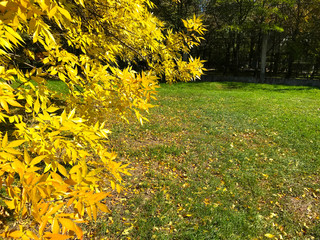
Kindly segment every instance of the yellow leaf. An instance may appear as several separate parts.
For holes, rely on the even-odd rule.
[[[108,196],[109,195],[110,195],[109,193],[101,192],[100,193],[94,194],[93,199],[92,197],[92,202],[98,202],[102,200]]]
[[[73,221],[67,218],[59,218],[59,222],[63,225],[62,226],[69,230],[76,231],[75,225]]]
[[[33,100],[32,96],[28,95],[27,94],[26,100],[29,106],[32,106],[33,102]]]
[[[111,185],[112,189],[115,189],[116,185],[117,184],[113,183],[115,182],[110,180]]]
[[[50,216],[54,214],[63,207],[61,206],[64,206],[64,203],[62,203],[57,206],[53,207],[52,206],[46,214],[46,216]]]
[[[37,99],[35,103],[34,104],[34,109],[36,113],[39,113],[40,107],[40,103],[38,99]]]
[[[0,152],[0,157],[1,155],[2,159],[10,160],[14,159],[14,155],[4,152]]]
[[[45,82],[45,79],[41,77],[37,76],[33,76],[30,78],[36,82],[36,83],[40,84]],[[37,69],[37,73],[39,70],[40,69]],[[38,72],[37,74],[39,74]]]
[[[102,211],[106,213],[110,213],[111,212],[107,206],[105,204],[98,202],[97,205],[98,208]]]
[[[73,179],[69,178],[70,179],[65,180],[65,183],[72,186],[77,184]]]
[[[51,175],[52,179],[56,180],[56,181],[60,182],[61,185],[63,182],[63,180],[60,175],[54,172],[52,172]]]
[[[23,236],[23,232],[22,232],[18,230],[19,231],[14,231],[8,234],[10,236],[8,237],[17,238],[21,238]]]
[[[8,34],[9,33],[10,33],[14,39],[14,40],[11,41],[16,42],[18,40],[24,42],[20,35],[13,29],[10,27],[6,26],[5,28]]]
[[[39,117],[43,120],[47,121],[51,121],[51,117],[44,109],[43,114],[39,114]]]
[[[48,134],[50,135],[48,136],[53,137],[60,134],[62,132],[58,131],[54,131]]]
[[[66,207],[70,207],[73,202],[74,202],[75,198],[70,198],[67,203]]]
[[[85,7],[84,2],[83,0],[79,0],[80,4],[84,7]]]
[[[15,203],[12,199],[12,201],[9,201],[5,200],[5,204],[7,205],[9,209],[15,209],[16,205],[15,207]]]
[[[8,185],[12,185],[12,184],[14,180],[14,174],[11,173],[11,175],[10,173],[6,179],[6,184]],[[10,193],[9,195],[11,196]]]
[[[91,206],[87,206],[89,207],[86,207],[86,209],[89,219],[92,220],[92,215]]]
[[[51,106],[45,110],[50,113],[51,113],[56,111],[60,109],[60,108],[52,106]]]
[[[61,124],[63,124],[66,118],[66,112],[65,109],[61,115]]]
[[[75,113],[75,109],[74,109],[69,113],[68,118],[68,119],[72,119]]]
[[[19,107],[23,107],[21,104],[16,101],[12,99],[7,99],[7,103],[8,103],[12,106]]]
[[[122,232],[122,235],[129,235],[130,232],[133,228],[133,226],[130,227],[126,229]]]
[[[5,70],[5,67],[4,66],[0,66],[0,74],[4,74]]]
[[[91,206],[92,214],[95,221],[97,220],[97,208],[95,204],[94,204],[92,205]]]
[[[9,1],[1,1],[0,4],[1,6],[6,7],[8,2]]]
[[[7,103],[4,99],[0,99],[0,103],[4,110],[5,108],[6,112],[10,113],[9,112],[9,109]]]
[[[42,235],[44,230],[47,224],[48,220],[48,219],[49,218],[45,217],[40,224],[39,229],[39,233],[41,237]]]
[[[39,27],[36,27],[36,28],[33,34],[33,43],[36,43],[38,40],[39,31]]]
[[[27,230],[26,232],[26,236],[27,236],[32,239],[38,240],[39,238],[38,237],[34,232]]]
[[[24,159],[27,164],[31,163],[30,162],[30,157],[26,149],[24,151]]]
[[[47,165],[46,166],[44,170],[44,173],[48,172],[51,168],[52,164],[51,166],[51,163]]]
[[[52,233],[46,232],[44,235],[45,238],[56,240],[63,240],[71,238],[73,236],[64,235],[56,233]]]
[[[17,171],[20,172],[20,170],[23,170],[24,172],[25,168],[24,164],[20,161],[15,159],[12,164],[12,168]]]
[[[264,235],[266,237],[270,239],[276,237],[273,235],[268,233]]]
[[[15,140],[17,141],[13,141],[9,143],[7,147],[10,148],[18,147],[19,146],[26,141],[24,140]]]
[[[65,9],[60,7],[57,8],[59,8],[59,12],[70,21],[72,20],[70,13]]]
[[[118,184],[116,184],[116,189],[119,194],[122,190],[122,187]]]
[[[41,205],[41,210],[39,214],[42,215],[44,215],[46,213],[49,206],[49,203],[44,203],[42,204]]]
[[[12,154],[16,155],[20,155],[21,153],[21,152],[12,148],[6,148],[5,151]]]
[[[80,200],[75,204],[75,207],[80,215],[81,215],[81,218],[84,214],[84,206]]]
[[[49,19],[53,17],[57,11],[57,6],[54,6],[48,13],[48,15]]]
[[[65,168],[60,164],[58,164],[58,169],[60,173],[66,177],[68,177],[68,174]]]
[[[36,157],[31,161],[30,165],[32,165],[32,166],[37,164],[43,160],[43,159],[47,157],[47,155],[42,155],[37,157]]]
[[[78,238],[79,239],[83,239],[83,232],[81,228],[75,224],[74,223],[75,228],[75,232]]]
[[[6,133],[2,140],[2,148],[6,148],[8,143],[8,138],[7,131]]]
[[[27,55],[33,59],[34,60],[35,60],[35,56],[34,52],[31,51],[27,49],[25,51]],[[26,16],[24,14],[21,15]],[[31,76],[31,73],[30,74]]]
[[[79,185],[82,181],[83,179],[83,178],[81,173],[79,169],[78,168],[76,173],[77,179],[76,180]]]

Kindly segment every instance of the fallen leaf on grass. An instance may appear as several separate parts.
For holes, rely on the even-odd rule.
[[[264,235],[265,237],[270,238],[270,239],[276,237],[273,235],[268,233]]]
[[[133,226],[132,226],[128,228],[123,231],[122,235],[128,235],[129,233],[133,228]]]

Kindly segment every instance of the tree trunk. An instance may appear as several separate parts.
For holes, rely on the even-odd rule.
[[[288,60],[288,68],[286,76],[286,78],[291,78],[293,70],[293,66],[294,58],[292,50],[293,52],[292,48],[289,53]]]
[[[301,1],[299,0],[297,2],[296,10],[297,8],[297,13],[296,20],[293,33],[292,32],[292,37],[291,46],[289,46],[288,66],[288,71],[286,77],[289,78],[292,76],[293,69],[293,65],[295,58],[295,50],[296,52],[295,46],[296,40],[298,36],[300,23],[301,11],[300,13],[301,7]]]
[[[256,80],[256,82],[259,82],[259,75],[260,71],[259,66],[261,55],[261,43],[262,33],[261,28],[258,35],[257,46],[255,51],[255,55],[254,64],[255,62],[254,69],[254,76]]]
[[[262,40],[261,57],[261,61],[260,78],[260,82],[263,83],[265,82],[266,64],[267,53],[268,39],[268,35],[267,33],[263,33]]]
[[[315,76],[318,72],[318,70],[320,62],[320,57],[317,57],[315,63],[314,63],[312,72],[310,78],[313,80]]]
[[[239,34],[235,33],[233,36],[232,47],[232,74],[236,76],[238,75],[237,57],[237,35]]]
[[[275,42],[276,48],[274,56],[274,60],[273,75],[277,75],[279,70],[280,54],[281,49],[280,46],[280,39],[281,39],[278,34],[280,33],[275,33],[279,36],[276,37],[276,41]]]
[[[255,42],[255,38],[252,32],[250,39],[250,45],[249,60],[249,65],[248,63],[249,68],[253,68],[255,67],[254,60],[254,50]]]
[[[233,36],[232,49],[233,47],[232,58],[232,72],[234,76],[238,76],[239,72],[239,60],[240,42],[240,33],[236,32],[235,32]]]
[[[226,39],[226,48],[224,69],[224,75],[226,75],[230,70],[230,66],[231,50],[230,52],[231,48],[231,40],[229,39],[233,39],[231,37],[228,39]]]

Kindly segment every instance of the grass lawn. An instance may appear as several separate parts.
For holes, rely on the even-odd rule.
[[[142,126],[137,123],[130,127],[120,123],[114,127],[110,143],[124,161],[129,160],[133,169],[131,176],[125,178],[127,191],[115,196],[110,204],[113,213],[101,218],[94,227],[98,229],[92,234],[97,238],[124,239],[297,239],[320,239],[320,177],[319,173],[320,165],[320,90],[312,88],[233,83],[182,83],[173,85],[163,85],[159,92],[158,107],[152,109],[149,116],[150,122]]]

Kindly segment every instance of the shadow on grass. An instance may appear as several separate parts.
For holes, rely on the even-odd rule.
[[[296,86],[276,85],[271,84],[255,83],[251,83],[233,82],[218,82],[227,89],[236,89],[251,90],[255,90],[274,91],[278,92],[287,91],[308,91],[316,89],[320,89],[318,87],[304,86]]]

